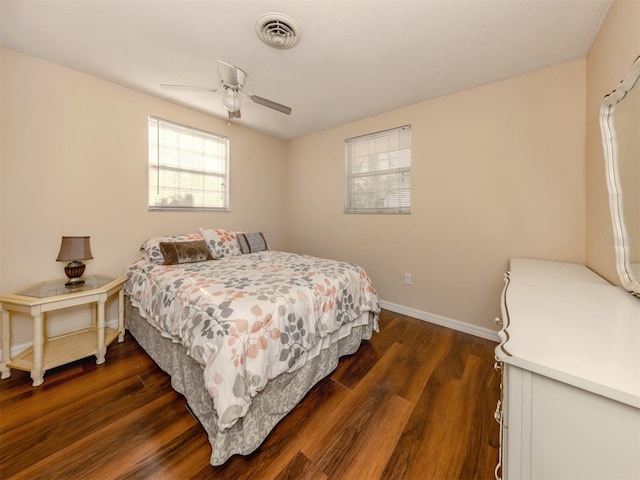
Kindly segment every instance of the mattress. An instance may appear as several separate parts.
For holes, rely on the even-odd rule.
[[[214,448],[215,462],[225,461],[225,448],[213,443],[240,424],[245,443],[247,414],[253,411],[252,422],[264,422],[263,417],[275,419],[269,426],[249,429],[257,431],[256,440],[232,448],[233,453],[244,453],[259,444],[277,421],[293,407],[316,382],[334,369],[340,356],[354,352],[362,339],[367,339],[378,326],[379,304],[377,295],[369,277],[362,268],[349,263],[278,251],[262,251],[258,253],[227,256],[219,259],[166,266],[143,256],[129,265],[125,290],[128,300],[128,328],[159,365],[173,376],[180,376],[178,391],[186,396],[191,405],[194,394],[202,414],[194,412],[203,424],[215,423],[215,428],[206,427]],[[263,399],[255,414],[253,405],[265,390],[275,384],[280,386],[277,395],[285,395],[282,382],[292,389],[290,400],[266,404]],[[194,374],[186,384],[182,379],[186,375],[176,359],[178,355]],[[158,337],[164,346],[151,349]],[[172,352],[170,361],[165,359],[165,349]],[[189,386],[197,380],[198,384],[193,394]]]

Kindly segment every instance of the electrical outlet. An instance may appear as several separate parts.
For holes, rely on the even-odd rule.
[[[405,273],[404,276],[404,281],[405,285],[411,285],[412,283],[412,277],[411,273]]]

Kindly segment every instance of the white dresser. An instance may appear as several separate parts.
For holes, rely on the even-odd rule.
[[[500,456],[495,477],[506,479],[640,479],[640,299],[613,285],[582,265],[515,258],[511,259],[502,298],[502,319],[495,320],[503,326],[499,334],[501,342],[496,349],[496,367],[502,371],[502,396],[496,410],[496,419],[501,423]]]

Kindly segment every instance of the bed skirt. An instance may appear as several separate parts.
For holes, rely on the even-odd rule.
[[[218,428],[212,399],[205,388],[202,367],[186,353],[184,347],[161,335],[159,331],[144,319],[126,296],[125,301],[125,327],[161,369],[170,375],[172,387],[186,398],[189,407],[205,429],[212,448],[210,463],[214,465],[221,465],[234,454],[248,455],[258,448],[278,422],[294,408],[315,384],[328,375],[337,367],[339,358],[357,351],[363,339],[370,339],[373,331],[372,317],[366,325],[353,328],[349,335],[330,346],[295,372],[282,374],[273,380],[254,398],[246,415],[230,428],[222,432]]]

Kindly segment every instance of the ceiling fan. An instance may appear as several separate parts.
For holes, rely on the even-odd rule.
[[[291,114],[292,109],[289,107],[259,96],[249,93],[242,92],[246,79],[246,74],[242,69],[221,61],[217,61],[218,65],[217,69],[221,87],[217,88],[183,85],[160,84],[162,88],[173,90],[183,90],[215,92],[224,91],[225,95],[223,100],[223,104],[228,111],[229,119],[241,118],[240,107],[240,96],[245,97],[256,103],[267,107],[288,115]]]

